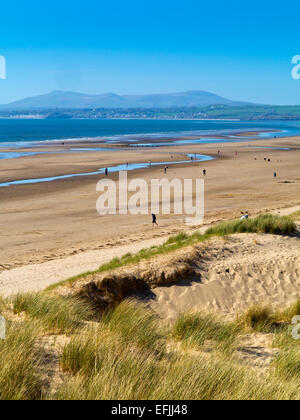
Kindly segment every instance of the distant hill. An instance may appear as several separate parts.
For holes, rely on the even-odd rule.
[[[193,91],[165,94],[137,95],[119,95],[112,93],[107,93],[96,95],[92,95],[73,92],[56,91],[46,94],[28,98],[0,106],[0,110],[26,110],[49,109],[68,109],[101,108],[159,108],[182,107],[204,106],[217,105],[230,105],[235,106],[242,105],[242,102],[235,102],[212,93],[204,91]]]

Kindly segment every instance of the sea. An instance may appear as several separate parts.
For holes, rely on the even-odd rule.
[[[17,148],[34,146],[63,141],[65,142],[85,139],[90,140],[103,140],[108,143],[112,143],[122,140],[137,140],[142,141],[143,138],[172,138],[188,136],[196,136],[209,135],[212,142],[214,136],[222,134],[233,135],[232,142],[248,137],[235,138],[234,133],[260,130],[260,138],[278,137],[300,135],[300,121],[255,121],[191,120],[161,120],[105,119],[101,120],[51,119],[0,119],[0,148]],[[209,140],[202,139],[202,143],[209,142]],[[271,132],[274,130],[279,131],[278,133]],[[229,137],[226,141],[231,141]]]

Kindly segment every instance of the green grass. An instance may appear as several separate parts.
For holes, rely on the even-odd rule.
[[[131,349],[134,353],[143,354],[144,359],[149,354],[153,354],[153,356],[161,357],[165,349],[164,341],[158,325],[158,318],[153,312],[146,308],[128,300],[123,302],[114,309],[103,315],[100,324],[89,328],[81,335],[74,338],[65,346],[61,360],[61,365],[63,369],[75,373],[80,371],[86,374],[91,374],[91,372],[97,372],[109,362],[113,361],[115,356],[119,354],[123,357],[127,356]]]
[[[58,348],[61,374],[63,382],[59,388],[47,391],[41,381],[45,376],[43,361],[50,358],[47,335],[53,331],[52,313],[58,309],[56,297],[43,295],[42,299],[49,299],[48,311],[42,310],[43,314],[38,316],[32,312],[32,300],[19,296],[15,302],[16,306],[32,318],[25,321],[15,319],[11,307],[5,303],[8,319],[7,340],[0,340],[0,400],[10,399],[95,400],[111,399],[148,400],[185,400],[197,399],[201,400],[300,399],[300,343],[290,338],[290,325],[283,322],[281,330],[274,330],[274,338],[283,339],[279,355],[275,356],[271,366],[264,371],[246,364],[237,356],[236,352],[245,333],[261,331],[269,334],[268,326],[275,320],[284,319],[288,322],[289,318],[298,312],[299,302],[283,311],[261,308],[252,309],[240,317],[245,321],[241,326],[240,320],[231,322],[224,321],[211,314],[193,313],[181,314],[173,325],[162,326],[159,318],[143,305],[128,300],[102,316],[101,320],[85,323],[83,328],[74,330],[63,346]],[[50,323],[44,320],[50,315]]]
[[[108,311],[102,318],[102,322],[108,330],[114,333],[118,333],[127,344],[131,344],[133,343],[144,350],[149,349],[160,353],[163,349],[162,337],[158,323],[158,318],[151,310],[128,300],[122,302],[113,310]]]
[[[125,351],[124,347],[114,346],[112,343],[102,342],[93,350],[93,357],[80,361],[85,362],[79,372],[66,381],[55,396],[55,399],[81,400],[95,400],[116,399],[120,400],[127,399],[150,399],[153,385],[160,376],[159,374],[160,370],[158,362],[149,356],[145,357],[141,352],[133,351]],[[85,363],[93,363],[93,365],[88,365]]]
[[[21,294],[18,294],[12,298],[13,309],[16,314],[25,313],[33,319],[38,319],[47,331],[54,334],[71,333],[77,328],[82,325],[82,321],[90,319],[93,313],[92,310],[87,303],[75,298],[56,296],[50,296],[43,293],[25,293]]]
[[[45,290],[50,291],[60,286],[71,285],[78,280],[93,274],[101,273],[113,270],[125,266],[137,264],[141,261],[149,259],[159,255],[170,253],[182,248],[206,241],[215,236],[223,237],[235,233],[265,233],[287,235],[294,233],[296,230],[296,226],[294,222],[290,217],[267,215],[261,215],[253,219],[228,221],[219,224],[207,230],[205,234],[198,232],[188,235],[183,232],[169,238],[164,244],[141,250],[135,254],[128,253],[121,258],[115,258],[99,267],[99,269],[81,274],[50,286]]]
[[[241,220],[236,220],[228,222],[221,223],[207,230],[207,235],[220,235],[222,236],[237,233],[265,233],[272,234],[289,235],[296,232],[296,228],[295,224],[291,218],[286,216],[266,215],[260,215],[255,218],[251,219]]]
[[[188,240],[189,238],[189,237],[185,232],[181,232],[175,236],[171,236],[166,242],[165,244],[171,244],[184,242]]]
[[[274,311],[270,306],[266,305],[261,305],[257,304],[252,306],[247,310],[240,316],[236,319],[236,324],[241,326],[247,331],[252,331],[257,332],[268,333],[281,332],[285,325],[282,321],[282,317],[280,312]]]
[[[258,304],[250,307],[241,315],[237,317],[235,324],[246,331],[249,331],[265,333],[275,333],[274,343],[274,347],[278,347],[281,348],[293,346],[294,344],[298,344],[298,342],[292,338],[292,318],[296,315],[300,315],[300,298],[297,301],[288,307],[282,310],[275,310],[269,305],[264,305]]]
[[[38,372],[39,354],[35,346],[37,335],[38,325],[26,322],[12,323],[8,321],[7,323],[6,340],[0,340],[0,400],[33,400],[41,398],[41,383]]]
[[[140,354],[133,351],[125,353],[112,348],[113,354],[101,349],[102,362],[96,371],[79,372],[71,377],[59,390],[56,399],[111,400],[135,399],[141,400],[249,400],[298,399],[300,395],[299,390],[299,383],[282,383],[280,379],[273,377],[259,376],[251,369],[227,358],[212,356],[205,358],[200,356],[195,357],[188,354],[180,355],[169,354],[168,357],[158,360],[150,356],[146,359]]]
[[[120,374],[122,369],[123,374],[132,374],[135,364],[139,366],[138,370],[142,371],[142,365],[153,361],[157,358],[155,351],[150,352],[148,348],[146,352],[134,343],[127,343],[119,333],[113,333],[101,325],[91,326],[80,335],[74,336],[70,342],[63,349],[60,362],[60,365],[63,371],[88,377],[94,376],[101,372],[105,374],[106,370],[109,375],[116,375],[118,369]]]
[[[300,381],[300,348],[298,343],[298,346],[290,349],[290,348],[282,350],[278,356],[275,360],[273,364],[275,368],[277,375],[289,381],[296,379]]]
[[[239,333],[239,329],[236,324],[222,321],[217,319],[210,314],[190,313],[186,313],[180,315],[176,320],[172,333],[173,337],[189,345],[193,345],[197,348],[201,348],[208,340],[214,342],[214,347],[216,347],[226,351],[231,351],[235,343]]]
[[[102,329],[93,327],[95,328],[90,328],[86,331],[82,331],[82,335],[73,337],[69,343],[64,347],[60,361],[60,366],[63,371],[75,374],[78,372],[89,375],[94,374],[104,367],[104,361],[106,356],[113,353],[116,349],[112,344],[108,349],[104,339],[104,335]]]
[[[234,351],[237,346],[239,338],[249,331],[243,329],[239,323],[221,321],[214,316],[195,313],[183,314],[178,317],[172,329],[164,332],[167,341],[171,339],[183,344],[184,351],[175,350],[174,344],[168,346],[168,351],[163,353],[159,358],[154,350],[160,339],[151,340],[146,347],[140,345],[140,331],[136,328],[129,328],[129,334],[124,326],[126,322],[120,319],[121,313],[129,325],[134,325],[136,309],[131,302],[127,302],[124,308],[111,319],[112,313],[98,328],[89,330],[85,336],[78,336],[64,348],[60,365],[72,375],[59,390],[56,399],[90,400],[113,399],[143,399],[180,400],[184,399],[209,400],[247,400],[300,399],[300,378],[299,349],[275,360],[269,371],[262,375],[254,369],[237,361]],[[242,318],[251,321],[251,326],[255,332],[258,326],[267,325],[272,318],[272,310],[246,312]],[[229,350],[226,352],[209,352],[205,357],[201,352],[203,345],[208,341],[214,349]],[[139,312],[144,310],[141,306],[138,310],[138,318],[144,318]],[[190,351],[194,349],[200,350],[197,355]],[[112,322],[113,328],[108,325]]]
[[[298,399],[300,395],[299,389],[300,379],[299,348],[273,361],[273,366],[268,374],[259,377],[255,370],[237,362],[234,352],[240,337],[249,330],[242,330],[240,323],[221,321],[214,316],[195,313],[183,314],[179,316],[171,330],[164,332],[166,340],[173,338],[183,345],[184,352],[173,352],[170,346],[168,352],[164,352],[158,358],[155,349],[160,340],[158,333],[154,332],[154,339],[144,344],[144,337],[140,338],[140,330],[145,323],[135,319],[146,320],[147,335],[151,335],[154,320],[150,322],[151,327],[149,332],[149,314],[141,315],[145,309],[127,301],[118,313],[111,312],[104,322],[96,328],[89,329],[85,335],[77,336],[64,348],[60,365],[73,376],[60,388],[56,398],[77,400],[126,399],[197,399],[201,400],[254,399],[266,400],[271,399]],[[242,318],[248,321],[253,331],[262,330],[273,318],[271,309],[249,310]],[[213,349],[223,350],[217,353],[211,352],[205,357],[200,354],[205,342],[209,342]],[[198,349],[200,353],[196,356],[189,352],[193,349]],[[141,328],[132,328],[137,322]],[[291,383],[284,381],[294,379]]]
[[[262,105],[256,106],[250,105],[234,107],[226,105],[217,106],[213,108],[209,107],[203,108],[199,108],[199,112],[205,112],[206,118],[235,118],[243,120],[256,120],[260,119],[277,120],[281,120],[288,119],[292,118],[299,121],[300,115],[300,106],[268,106]]]

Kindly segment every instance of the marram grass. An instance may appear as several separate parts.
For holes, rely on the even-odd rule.
[[[258,216],[252,219],[237,220],[226,222],[221,223],[207,230],[207,235],[227,235],[235,233],[265,233],[272,234],[289,235],[296,232],[296,228],[295,223],[290,217],[286,216],[279,216],[266,214]]]
[[[283,235],[289,235],[296,232],[296,225],[293,219],[287,216],[276,216],[267,214],[258,216],[252,219],[227,221],[218,224],[209,229],[203,234],[196,232],[190,235],[183,232],[171,237],[163,244],[159,246],[153,246],[149,248],[140,250],[137,254],[128,253],[121,258],[114,258],[109,262],[102,265],[96,270],[87,272],[58,283],[47,288],[48,291],[64,285],[71,285],[78,280],[88,276],[88,275],[106,272],[125,266],[137,264],[141,261],[149,259],[159,255],[167,254],[188,246],[197,244],[208,240],[215,236],[219,236],[223,237],[235,233],[265,233]]]
[[[19,295],[17,306],[29,315],[25,321],[14,315],[11,308],[7,339],[0,341],[0,399],[7,399],[98,400],[107,399],[151,399],[248,400],[261,399],[265,400],[300,399],[300,364],[299,343],[281,339],[281,345],[270,366],[263,371],[241,361],[236,354],[241,339],[244,334],[258,333],[257,326],[265,326],[274,321],[279,322],[283,319],[282,329],[273,331],[271,335],[276,339],[290,334],[289,319],[298,309],[298,304],[283,311],[264,310],[257,308],[247,312],[242,316],[243,324],[239,320],[228,322],[211,315],[200,312],[181,314],[173,325],[166,326],[145,306],[132,301],[125,301],[117,308],[104,315],[101,320],[85,323],[82,328],[73,330],[63,346],[57,348],[63,382],[57,389],[42,389],[42,381],[45,374],[43,360],[49,357],[49,350],[39,343],[47,343],[47,335],[53,331],[53,323],[44,321],[48,315],[52,318],[52,313],[57,307],[57,302],[49,296],[48,310],[38,317],[30,308],[32,303],[24,298],[22,303]],[[209,351],[204,344],[209,343]],[[262,328],[260,334],[266,334]],[[44,293],[43,300],[48,298]],[[84,320],[87,314],[83,313]]]
[[[74,330],[82,325],[83,320],[88,320],[92,315],[92,310],[87,303],[75,298],[59,296],[52,296],[42,293],[20,293],[13,297],[12,300],[13,309],[16,314],[24,313],[32,319],[36,319],[39,320],[46,330],[54,334],[72,333]]]
[[[35,400],[41,398],[41,380],[38,369],[39,361],[39,354],[36,348],[36,342],[38,331],[38,325],[28,322],[16,322],[18,323],[7,322],[6,337],[4,340],[0,340],[0,400]]]

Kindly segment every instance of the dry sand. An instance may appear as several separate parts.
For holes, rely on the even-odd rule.
[[[275,307],[284,307],[296,301],[300,296],[300,237],[283,237],[270,235],[242,234],[232,236],[229,241],[215,240],[209,261],[204,261],[197,275],[173,285],[153,289],[151,294],[150,305],[162,318],[171,320],[177,317],[180,312],[198,310],[222,313],[228,316],[235,316],[254,304],[271,304]]]
[[[75,255],[39,264],[32,264],[4,271],[0,275],[0,295],[4,296],[8,296],[19,292],[36,291],[42,290],[51,285],[80,274],[98,269],[98,267],[116,257],[121,257],[127,253],[135,253],[142,249],[163,243],[166,237],[158,237],[153,239],[136,242],[130,245],[118,246],[102,250],[88,251]]]

